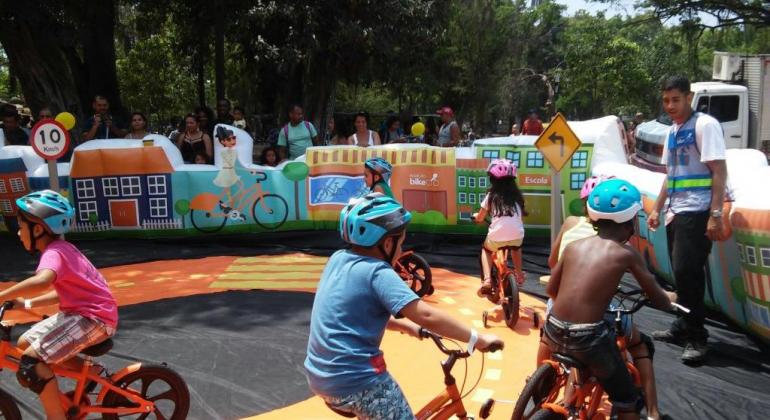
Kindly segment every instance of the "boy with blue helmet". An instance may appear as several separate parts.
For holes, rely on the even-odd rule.
[[[618,419],[638,419],[643,402],[639,391],[634,385],[615,343],[614,334],[604,319],[606,309],[610,303],[624,274],[629,269],[653,304],[660,309],[669,309],[676,298],[676,294],[662,291],[637,251],[626,243],[634,233],[634,219],[642,208],[640,191],[631,184],[621,179],[610,179],[596,185],[587,198],[587,211],[597,235],[571,242],[564,249],[552,272],[546,291],[553,300],[553,305],[543,328],[543,339],[552,351],[571,356],[586,365],[603,386],[614,406],[619,411]]]
[[[394,196],[389,184],[392,172],[392,165],[386,160],[376,156],[365,161],[365,181],[371,192],[379,192],[393,199]]]
[[[412,215],[396,201],[379,193],[373,193],[352,201],[341,210],[339,226],[340,236],[352,247],[337,252],[330,258],[322,274],[313,304],[307,353],[304,365],[311,390],[320,397],[335,411],[364,418],[414,418],[411,410],[398,385],[387,371],[380,345],[386,328],[419,337],[419,328],[423,327],[450,338],[467,342],[469,350],[477,349],[484,351],[492,347],[502,348],[502,341],[494,335],[480,334],[420,300],[392,268],[404,239]]]
[[[54,364],[77,370],[82,369],[82,360],[76,357],[83,349],[102,342],[114,334],[117,323],[117,306],[105,280],[83,254],[74,246],[59,237],[70,229],[75,213],[68,200],[54,191],[46,190],[29,194],[16,200],[18,208],[19,237],[26,250],[33,254],[42,253],[35,275],[1,292],[0,301],[13,300],[14,306],[27,309],[59,303],[59,312],[33,326],[19,338],[18,345],[23,351],[17,376],[20,385],[39,394],[47,419],[65,419],[65,414],[61,405],[58,386],[50,366]],[[52,287],[50,291],[31,299],[21,298],[32,294],[39,294]],[[103,371],[103,367],[95,364],[93,373],[98,374]],[[88,389],[94,388],[95,383],[90,383]]]

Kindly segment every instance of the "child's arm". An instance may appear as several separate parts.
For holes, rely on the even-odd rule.
[[[400,333],[409,335],[413,337],[420,338],[419,332],[420,326],[413,322],[407,319],[397,319],[391,316],[386,326],[387,329],[400,332]]]
[[[677,300],[677,294],[665,291],[661,288],[652,274],[647,268],[640,254],[634,249],[627,247],[630,251],[631,259],[631,263],[629,269],[653,305],[662,310],[670,310],[671,304]]]
[[[48,289],[56,278],[56,273],[50,269],[42,269],[34,275],[15,285],[1,292],[0,293],[0,302],[11,300],[18,297],[22,297],[26,295],[37,295]]]
[[[487,214],[488,213],[486,208],[482,207],[481,207],[474,217],[474,222],[477,223],[481,223],[485,221]]]
[[[563,260],[559,260],[554,268],[552,269],[550,278],[548,284],[546,288],[546,292],[551,298],[556,299],[559,288],[561,279]]]
[[[49,305],[58,304],[59,302],[58,294],[56,290],[52,290],[37,297],[30,299],[30,303],[32,307],[48,306]]]
[[[431,306],[417,298],[405,306],[401,311],[404,316],[415,323],[437,334],[453,339],[465,342],[469,342],[472,336],[471,329],[443,312]],[[488,334],[478,334],[478,339],[474,347],[482,351],[488,348],[491,344],[496,343],[502,344],[502,341],[494,335]]]
[[[573,227],[577,224],[577,218],[573,216],[569,216],[564,222],[556,239],[552,244],[551,251],[549,256],[548,261],[549,268],[553,269],[556,265],[558,260],[558,252],[561,245],[562,238],[564,233],[565,232]]]

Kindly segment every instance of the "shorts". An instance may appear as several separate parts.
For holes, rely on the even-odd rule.
[[[615,342],[615,335],[604,320],[590,324],[574,324],[558,320],[552,315],[548,315],[547,320],[543,328],[544,333],[543,338],[553,352],[569,356],[583,363],[603,387],[614,407],[623,412],[639,412],[644,405],[640,391],[634,384]]]
[[[615,318],[616,314],[605,312],[603,319],[614,332],[616,336],[624,336],[630,344],[633,330],[633,320],[631,315],[625,313],[621,314],[621,330],[616,330]],[[548,316],[553,306],[553,298],[548,298],[545,315]],[[616,308],[614,305],[610,304],[606,310],[611,311]]]
[[[91,319],[78,314],[60,312],[34,325],[19,338],[27,341],[43,361],[48,364],[56,364],[74,357],[84,349],[101,342],[114,335],[114,329],[97,320]]]
[[[320,396],[331,408],[343,412],[355,414],[358,419],[387,419],[398,420],[415,419],[414,415],[399,386],[388,372],[383,374],[387,376],[379,383],[365,390],[343,397]]]
[[[490,252],[495,252],[504,247],[520,247],[524,239],[520,239],[508,241],[492,241],[486,238],[483,244],[483,248]]]

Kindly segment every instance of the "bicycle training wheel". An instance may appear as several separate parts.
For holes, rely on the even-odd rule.
[[[215,233],[221,230],[225,225],[227,218],[220,215],[215,215],[210,212],[199,210],[190,210],[190,218],[193,226],[199,231],[205,233]]]
[[[4,420],[21,420],[22,418],[18,406],[15,401],[14,397],[9,394],[0,388],[0,414]]]
[[[186,420],[190,405],[190,396],[188,387],[180,375],[168,367],[160,365],[146,364],[136,371],[127,375],[115,382],[115,385],[123,389],[130,389],[144,399],[151,401],[155,404],[155,410],[151,413],[139,413],[127,415],[121,415],[120,418],[149,418],[173,420]],[[119,394],[109,390],[103,401],[103,407],[131,407],[135,405]],[[118,414],[103,414],[102,418],[110,420],[119,418]]]
[[[524,420],[535,419],[534,415],[540,410],[540,406],[553,394],[554,388],[557,384],[557,370],[549,363],[544,363],[536,369],[532,376],[528,379],[524,388],[518,398],[513,411],[512,420]]]
[[[519,318],[519,310],[520,306],[518,285],[517,285],[515,277],[513,274],[507,274],[503,282],[505,296],[503,303],[503,308],[505,316],[506,325],[510,328],[514,328]]]
[[[286,221],[288,214],[288,206],[286,200],[275,194],[266,194],[254,201],[252,208],[252,214],[257,224],[262,227],[269,230],[274,230],[280,227]]]
[[[432,274],[429,264],[419,255],[413,253],[402,257],[399,261],[404,270],[400,275],[411,289],[420,297],[432,294],[433,290],[432,283]]]

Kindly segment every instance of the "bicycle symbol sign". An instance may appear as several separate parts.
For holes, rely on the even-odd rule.
[[[31,131],[31,144],[36,153],[44,159],[50,160],[54,160],[59,158],[65,154],[70,142],[70,138],[69,133],[62,124],[54,120],[44,120],[36,124]]]

